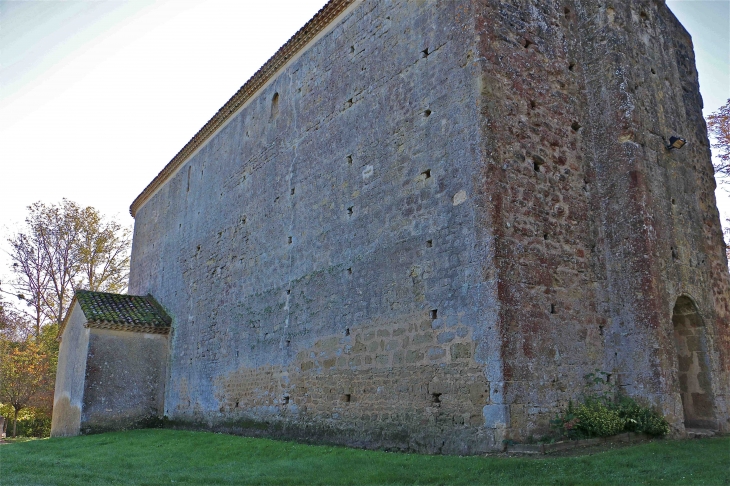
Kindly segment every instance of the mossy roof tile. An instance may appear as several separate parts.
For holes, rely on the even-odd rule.
[[[171,325],[171,320],[158,303],[150,295],[144,296],[137,296],[79,290],[75,296],[88,322],[88,327],[145,332],[168,333]]]

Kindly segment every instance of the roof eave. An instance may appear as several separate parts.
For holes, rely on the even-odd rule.
[[[303,51],[341,15],[349,8],[363,0],[330,0],[324,7],[293,36],[253,75],[193,137],[175,156],[150,183],[133,202],[130,207],[130,213],[132,217],[136,217],[137,212],[196,151],[200,148],[231,118],[271,80],[283,68],[296,56]]]

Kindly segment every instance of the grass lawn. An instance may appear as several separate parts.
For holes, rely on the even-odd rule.
[[[577,457],[558,457],[542,456],[535,458],[432,456],[378,452],[223,435],[211,433],[151,429],[71,438],[58,438],[0,445],[0,485],[198,484],[203,485],[226,484],[523,484],[671,484],[730,485],[730,437],[683,441],[659,441]]]

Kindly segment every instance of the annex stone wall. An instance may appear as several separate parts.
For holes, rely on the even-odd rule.
[[[544,431],[551,416],[582,392],[585,373],[606,370],[620,387],[664,410],[678,434],[684,431],[687,395],[687,356],[705,363],[701,401],[709,404],[718,429],[728,429],[728,272],[714,195],[714,182],[689,36],[662,2],[434,0],[365,1],[335,21],[335,27],[285,68],[137,209],[129,292],[154,295],[173,318],[164,412],[173,425],[444,453],[475,453],[501,447],[503,438],[519,440]],[[694,305],[691,331],[703,344],[689,348],[673,311],[680,296]],[[666,139],[677,134],[691,142],[681,151],[666,151]]]
[[[74,436],[80,433],[86,363],[88,351],[90,330],[84,326],[86,320],[78,302],[74,302],[74,308],[70,310],[70,319],[66,326],[63,338],[60,342],[51,428],[51,437]]]
[[[164,392],[167,375],[168,335],[91,328],[89,338],[88,352],[85,376],[80,431],[84,434],[158,426],[162,422],[164,399]]]

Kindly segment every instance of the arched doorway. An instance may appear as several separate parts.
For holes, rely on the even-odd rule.
[[[684,412],[684,422],[686,428],[717,428],[714,411],[714,402],[712,394],[710,377],[709,358],[707,351],[707,341],[704,323],[697,310],[695,303],[688,296],[680,296],[675,304],[672,317],[674,332],[674,341],[677,354],[680,391]]]

